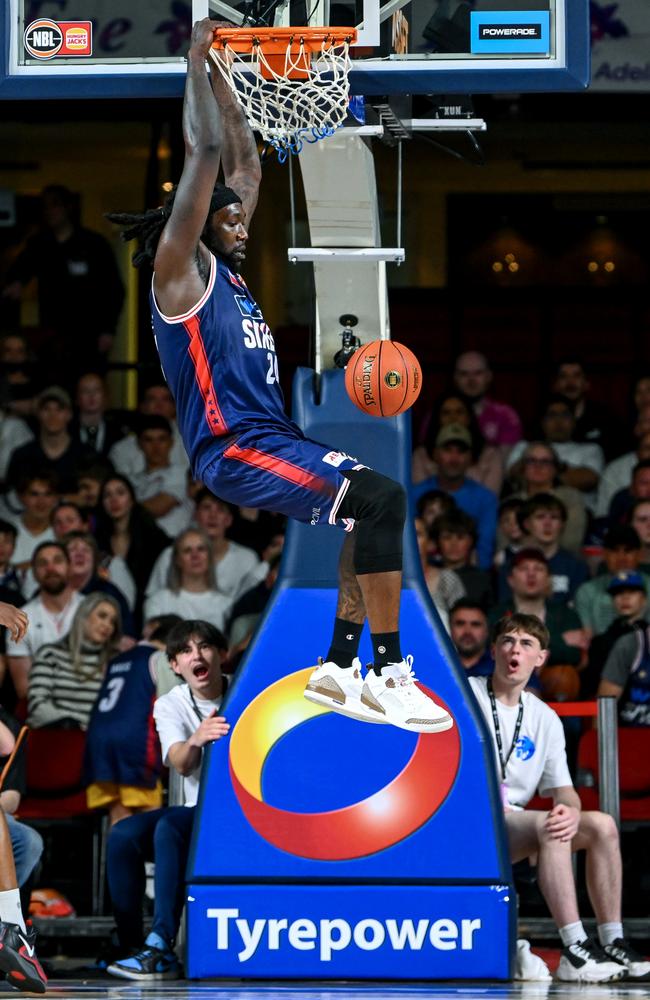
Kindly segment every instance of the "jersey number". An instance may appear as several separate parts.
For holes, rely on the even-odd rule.
[[[272,352],[268,352],[267,355],[269,366],[266,376],[266,382],[269,384],[279,383],[279,376],[277,355]]]
[[[109,712],[116,706],[125,683],[124,678],[112,678],[108,683],[105,696],[98,702],[98,710],[102,712]]]

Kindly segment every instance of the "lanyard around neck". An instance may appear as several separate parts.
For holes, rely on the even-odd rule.
[[[193,709],[198,719],[200,724],[204,721],[204,717],[201,713],[199,709],[192,690],[188,685],[189,694]]]
[[[488,678],[487,685],[488,692],[490,699],[494,728],[499,760],[501,768],[502,779],[505,783],[506,777],[506,769],[509,761],[518,741],[522,724],[524,707],[522,698],[520,693],[518,713],[512,743],[505,759],[503,756],[503,745],[495,697],[491,678]]]

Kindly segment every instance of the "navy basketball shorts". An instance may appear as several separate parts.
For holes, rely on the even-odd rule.
[[[351,482],[341,472],[365,468],[356,458],[310,439],[277,432],[246,431],[225,448],[224,452],[203,467],[200,478],[206,487],[217,496],[235,505],[259,508],[282,514],[307,524],[337,524],[349,532],[354,526],[353,519],[339,519],[338,510]]]

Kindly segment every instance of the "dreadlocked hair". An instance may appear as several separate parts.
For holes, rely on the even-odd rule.
[[[153,266],[161,233],[171,215],[177,190],[177,184],[169,193],[160,207],[140,213],[108,213],[104,216],[111,222],[124,227],[120,235],[123,242],[129,242],[135,238],[138,242],[138,248],[132,257],[132,263],[136,268],[146,263]],[[218,182],[212,194],[208,216],[228,205],[237,203],[241,204],[241,199],[234,190]]]

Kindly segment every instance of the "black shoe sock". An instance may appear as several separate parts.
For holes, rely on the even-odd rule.
[[[326,657],[326,662],[333,662],[342,668],[351,668],[355,657],[357,656],[363,625],[338,618],[335,619],[333,635],[330,648]]]
[[[373,669],[376,674],[380,676],[382,668],[390,664],[400,663],[403,659],[401,651],[400,638],[399,632],[393,632],[389,633],[383,633],[371,634],[374,662]]]

